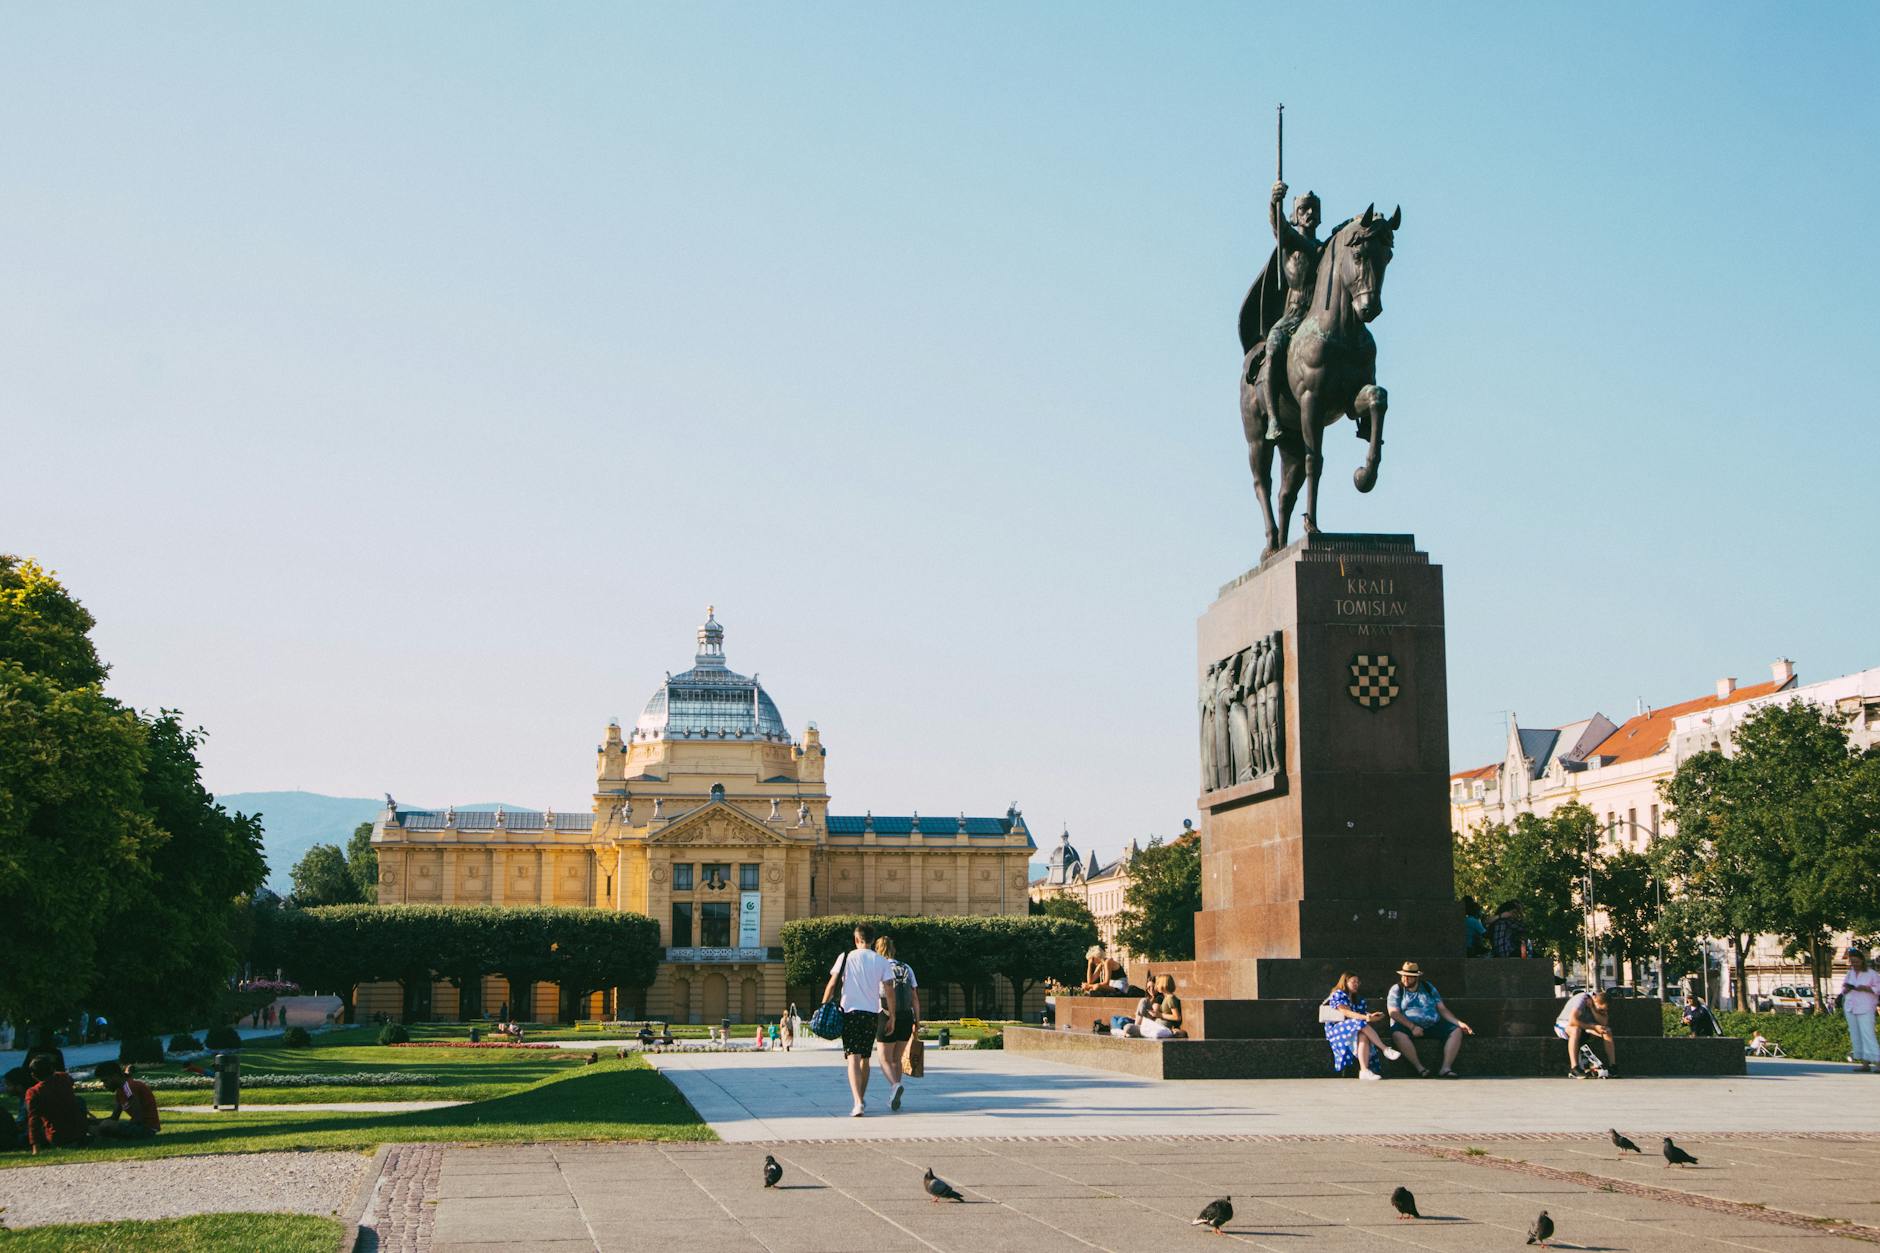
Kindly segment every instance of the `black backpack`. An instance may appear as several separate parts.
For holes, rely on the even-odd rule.
[[[913,1013],[913,991],[908,969],[902,962],[896,961],[893,964],[893,1011],[897,1027],[902,1024],[911,1022]]]

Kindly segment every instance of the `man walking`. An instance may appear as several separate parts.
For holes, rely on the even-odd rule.
[[[875,934],[872,925],[858,923],[853,932],[854,948],[840,956],[832,967],[822,999],[825,1003],[836,1000],[839,992],[843,1021],[842,1039],[848,1078],[854,1101],[851,1117],[862,1117],[865,1112],[865,1093],[869,1078],[871,1056],[879,1025],[893,1033],[892,962],[872,949]],[[888,1007],[885,1023],[881,1020],[885,994]]]

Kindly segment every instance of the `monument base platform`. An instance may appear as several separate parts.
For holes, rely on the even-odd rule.
[[[1017,1055],[1160,1080],[1337,1078],[1330,1066],[1329,1048],[1323,1038],[1280,1038],[1148,1040],[1072,1031],[1014,1026],[1004,1030],[1004,1049]],[[1729,1037],[1677,1038],[1619,1036],[1620,1074],[1627,1077],[1682,1077],[1743,1075],[1746,1071],[1743,1041]],[[1464,1077],[1564,1077],[1567,1067],[1566,1042],[1550,1036],[1477,1037],[1466,1040],[1457,1067]],[[1391,1079],[1416,1077],[1407,1060],[1385,1064],[1384,1074]]]

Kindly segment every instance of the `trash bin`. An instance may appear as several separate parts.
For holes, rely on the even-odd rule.
[[[947,1048],[950,1044],[950,1028],[946,1027],[941,1027],[938,1032],[937,1043],[940,1048]]]
[[[470,1043],[474,1044],[480,1042],[481,1038],[481,1033],[478,1027],[473,1026],[469,1029],[468,1038]]]
[[[729,1017],[721,1019],[721,1031],[724,1045],[730,1045],[730,1029],[732,1021]]]
[[[239,1109],[240,1083],[240,1054],[233,1052],[216,1053],[214,1061],[213,1094],[213,1107],[218,1110],[225,1106],[233,1111]]]

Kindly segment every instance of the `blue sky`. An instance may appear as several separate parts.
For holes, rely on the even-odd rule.
[[[1392,407],[1381,483],[1365,498],[1348,487],[1358,441],[1334,431],[1321,513],[1328,529],[1411,531],[1446,569],[1453,758],[1460,767],[1497,754],[1506,709],[1539,724],[1685,698],[1789,655],[1807,681],[1875,664],[1873,344],[1880,12],[1871,6],[1352,6],[1298,20],[1277,7],[979,6],[335,6],[13,6],[0,19],[0,545],[52,564],[97,614],[116,694],[205,724],[210,786],[582,806],[605,719],[634,717],[665,670],[685,667],[704,604],[718,604],[733,666],[759,672],[793,728],[820,723],[841,810],[997,813],[1016,799],[1043,842],[1063,824],[1106,853],[1194,813],[1193,620],[1261,546],[1235,413],[1235,309],[1264,254],[1274,101],[1287,103],[1289,182],[1318,190],[1333,221],[1373,201],[1405,211],[1376,333]]]

